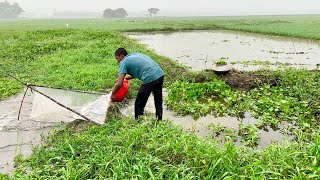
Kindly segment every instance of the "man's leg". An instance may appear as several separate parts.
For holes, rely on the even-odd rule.
[[[138,119],[139,117],[139,116],[143,115],[145,106],[146,106],[147,101],[151,93],[151,89],[149,85],[145,84],[142,84],[140,87],[135,103],[135,119]]]
[[[156,110],[156,117],[158,120],[162,120],[163,110],[163,101],[162,90],[164,77],[162,75],[162,77],[158,79],[153,90],[155,106]]]

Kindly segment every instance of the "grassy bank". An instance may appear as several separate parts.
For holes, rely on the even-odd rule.
[[[18,82],[5,76],[10,73],[20,78],[26,82],[31,82],[37,84],[75,89],[104,92],[111,89],[118,75],[117,63],[114,57],[114,51],[119,47],[124,47],[130,52],[141,52],[147,54],[160,63],[167,75],[166,82],[171,83],[186,71],[181,67],[169,59],[158,55],[153,52],[146,49],[145,46],[138,44],[136,40],[132,40],[117,32],[90,31],[82,30],[40,30],[42,31],[24,32],[1,32],[0,47],[1,47],[0,64],[1,68],[0,75],[0,100],[9,96],[20,92],[22,87]],[[137,88],[139,82],[135,81],[132,86]],[[181,72],[177,71],[179,68]]]
[[[315,135],[313,143],[305,142],[305,136],[300,136],[296,142],[283,145],[273,145],[263,150],[257,150],[245,148],[237,148],[230,142],[220,148],[214,140],[199,139],[194,135],[186,133],[167,122],[156,122],[151,119],[138,123],[116,117],[110,117],[111,121],[101,127],[94,126],[80,133],[74,133],[73,129],[58,132],[47,140],[39,149],[35,149],[33,155],[25,160],[19,161],[19,170],[15,172],[13,179],[104,179],[108,177],[112,179],[125,179],[129,178],[140,179],[244,179],[280,179],[290,178],[297,179],[315,179],[319,177],[319,156],[320,138],[319,134]]]

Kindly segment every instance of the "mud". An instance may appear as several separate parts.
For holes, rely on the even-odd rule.
[[[276,80],[268,77],[267,76],[255,73],[251,73],[240,71],[235,70],[231,70],[230,72],[224,75],[219,75],[218,78],[219,79],[224,81],[234,89],[243,90],[249,90],[260,86],[264,84],[268,84],[272,86],[275,85],[276,85]]]
[[[217,79],[224,81],[232,88],[238,90],[250,90],[257,87],[260,87],[261,85],[268,84],[272,86],[277,85],[277,83],[276,79],[267,75],[256,72],[252,72],[240,71],[233,69],[228,72],[224,74],[217,75],[213,70],[205,70],[200,72],[202,73],[197,73],[194,78],[195,82],[199,83],[210,82]]]

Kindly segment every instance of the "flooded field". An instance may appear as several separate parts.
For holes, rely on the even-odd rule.
[[[14,158],[18,155],[29,156],[32,152],[32,147],[40,144],[42,135],[46,135],[54,128],[59,128],[62,123],[66,124],[77,119],[84,119],[70,111],[63,108],[42,95],[28,91],[25,98],[21,109],[20,120],[18,120],[18,116],[23,94],[19,94],[8,99],[0,102],[0,134],[1,138],[0,145],[0,173],[10,173],[14,168]],[[66,105],[70,105],[73,109],[82,113],[88,117],[99,119],[94,115],[101,115],[104,117],[107,105],[103,104],[90,104],[103,95],[82,93],[46,88],[37,88],[37,89],[52,97],[56,100]],[[102,98],[99,102],[109,102]],[[102,96],[109,99],[109,96]],[[85,108],[83,112],[81,108]]]
[[[126,33],[131,38],[137,39],[140,43],[148,45],[149,48],[153,49],[160,54],[172,58],[178,62],[190,67],[193,71],[198,71],[212,68],[214,62],[222,58],[225,59],[231,63],[233,68],[240,70],[255,70],[263,68],[268,68],[273,69],[281,67],[292,67],[312,69],[316,69],[318,64],[320,63],[320,43],[312,41],[281,37],[261,35],[247,33],[224,31],[186,31],[188,32],[160,33]]]
[[[259,122],[259,120],[252,117],[249,113],[245,113],[244,117],[241,119],[234,117],[227,116],[223,117],[215,117],[211,115],[205,117],[201,117],[195,121],[191,116],[179,116],[175,113],[170,110],[164,105],[164,110],[163,115],[164,119],[170,119],[173,124],[181,126],[181,128],[188,132],[193,133],[200,137],[204,138],[209,137],[213,138],[222,143],[224,143],[224,135],[218,136],[216,137],[213,132],[210,128],[211,125],[217,125],[225,127],[229,129],[234,129],[238,134],[239,127],[242,126],[253,125]],[[282,123],[279,129],[275,129],[270,128],[264,129],[259,130],[259,134],[260,140],[258,146],[262,148],[269,146],[273,142],[281,143],[291,139],[291,137],[285,133],[288,127],[289,128],[294,126],[289,123]],[[154,115],[155,113],[154,102],[152,94],[148,100],[145,110],[146,113]],[[134,104],[133,102],[129,104],[129,106],[121,109],[121,114],[128,117],[134,115]],[[236,143],[237,145],[241,145],[240,139]],[[166,97],[168,93],[164,92],[164,97]]]
[[[14,166],[14,158],[20,154],[24,156],[30,155],[32,152],[32,147],[39,144],[42,135],[46,135],[52,128],[53,124],[47,123],[42,123],[30,121],[28,119],[32,109],[32,94],[28,93],[25,100],[22,110],[21,109],[20,121],[17,120],[20,105],[21,101],[23,95],[21,94],[4,101],[0,101],[0,134],[1,138],[0,145],[0,173],[9,173],[13,170]]]

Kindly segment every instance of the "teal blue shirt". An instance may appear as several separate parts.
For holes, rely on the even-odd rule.
[[[119,67],[119,74],[128,74],[134,77],[139,79],[145,84],[149,83],[156,80],[161,77],[164,76],[164,73],[160,66],[153,60],[149,57],[140,53],[133,53],[129,54],[120,62]]]

